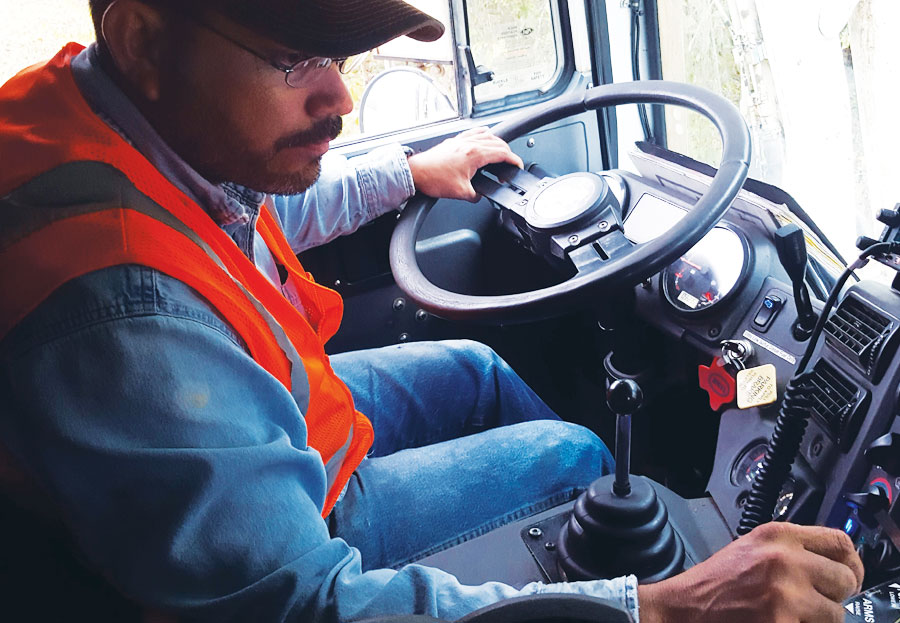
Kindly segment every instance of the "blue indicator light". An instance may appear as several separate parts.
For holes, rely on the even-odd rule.
[[[844,526],[844,530],[848,535],[852,535],[855,531],[856,527],[856,523],[852,517],[849,517],[846,522]]]
[[[773,301],[768,298],[764,300],[764,306],[769,309],[773,308],[774,305]]]

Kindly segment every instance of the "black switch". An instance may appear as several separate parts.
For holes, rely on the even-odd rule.
[[[896,433],[888,433],[873,441],[869,447],[865,450],[864,455],[871,464],[880,467],[893,476],[900,476],[900,434]]]
[[[865,492],[857,493],[848,493],[844,494],[844,498],[849,502],[856,506],[864,513],[868,513],[875,514],[879,512],[888,510],[890,507],[890,501],[888,495],[880,487],[874,486]]]
[[[767,330],[772,321],[784,304],[784,300],[779,296],[775,294],[770,294],[765,297],[754,318],[753,323],[759,330],[763,331]]]
[[[890,227],[894,227],[900,224],[900,212],[896,209],[881,209],[876,218],[883,223]]]

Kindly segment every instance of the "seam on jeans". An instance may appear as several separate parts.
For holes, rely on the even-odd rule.
[[[634,617],[635,623],[639,623],[640,619],[639,608],[639,604],[637,596],[637,580],[635,576],[627,576],[624,581],[625,587],[625,603],[627,608],[635,615]]]
[[[77,325],[65,331],[61,331],[53,335],[48,336],[41,340],[33,342],[14,352],[14,357],[22,357],[34,349],[48,346],[83,331],[122,320],[127,320],[136,318],[159,317],[171,318],[199,324],[215,331],[225,337],[240,349],[247,350],[219,324],[209,322],[198,314],[189,312],[181,314],[154,311],[152,312],[138,312],[122,314],[86,322]]]
[[[146,301],[138,301],[127,303],[117,303],[86,306],[69,312],[60,318],[40,323],[37,327],[23,326],[23,330],[15,339],[15,343],[24,345],[16,351],[26,352],[34,347],[74,332],[83,327],[88,326],[114,318],[118,314],[146,314],[155,312],[153,304]],[[24,322],[31,324],[30,315]]]
[[[391,568],[396,569],[420,559],[483,535],[497,528],[522,518],[539,513],[573,499],[585,489],[584,487],[570,487],[538,502],[525,505],[505,515],[497,517],[440,544],[431,546],[414,554],[401,562],[392,564]]]
[[[399,166],[403,171],[403,176],[406,183],[406,191],[408,195],[407,199],[405,201],[410,197],[415,194],[416,190],[414,180],[408,160],[409,157],[405,151],[400,151],[397,156]]]
[[[154,309],[159,309],[160,305],[159,286],[157,276],[157,272],[146,267],[141,277],[147,276],[148,278],[150,291],[152,294],[152,302]]]
[[[220,319],[210,312],[198,310],[182,304],[170,301],[156,302],[142,300],[126,303],[104,304],[81,308],[24,335],[18,342],[25,343],[20,352],[26,352],[31,348],[71,334],[80,330],[100,323],[141,316],[157,315],[173,317],[186,317],[200,322],[216,329],[235,340],[235,336],[226,333],[227,326]]]
[[[374,218],[373,214],[375,211],[374,204],[377,200],[376,196],[378,191],[373,187],[377,184],[368,168],[369,167],[360,167],[357,171],[357,178],[359,186],[362,191],[362,204],[359,208],[358,213],[369,218]]]

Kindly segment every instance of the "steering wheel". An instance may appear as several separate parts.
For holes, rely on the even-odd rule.
[[[510,165],[484,167],[473,179],[474,188],[500,207],[502,218],[515,222],[518,230],[530,237],[530,247],[544,245],[560,257],[567,257],[576,267],[575,275],[561,283],[529,292],[490,296],[474,296],[448,291],[432,283],[419,269],[415,248],[417,234],[437,199],[419,194],[410,199],[395,228],[390,245],[390,263],[397,284],[420,307],[442,318],[465,320],[519,322],[559,315],[601,288],[609,292],[635,285],[659,272],[695,245],[722,217],[738,193],[748,174],[750,158],[750,134],[737,109],[724,98],[695,86],[665,81],[644,81],[600,86],[558,99],[495,126],[493,132],[508,142],[547,124],[583,112],[609,106],[635,103],[668,104],[689,108],[707,117],[718,128],[723,144],[722,161],[705,195],[669,230],[651,241],[634,245],[623,236],[617,202],[601,176],[590,173],[577,173],[557,178],[539,178]],[[564,184],[575,189],[574,193],[560,190]],[[578,208],[571,207],[571,196],[577,197]]]
[[[633,619],[621,606],[608,600],[580,594],[561,594],[545,593],[507,599],[484,607],[457,620],[456,623],[632,623]],[[367,619],[358,623],[449,623],[426,615],[401,615]]]

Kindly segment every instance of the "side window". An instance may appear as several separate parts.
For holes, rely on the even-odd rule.
[[[358,65],[346,78],[356,108],[344,120],[344,130],[338,142],[351,142],[365,136],[375,136],[470,115],[473,109],[510,107],[538,99],[559,83],[565,64],[562,9],[567,5],[559,0],[406,0],[444,23],[446,33],[437,42],[423,43],[402,36],[357,59]],[[7,43],[0,59],[0,85],[28,65],[51,58],[68,40],[89,44],[95,39],[86,0],[36,0],[26,3],[0,0],[0,14],[10,13],[14,19],[0,20],[0,37]],[[467,67],[460,70],[458,63],[468,64],[471,59],[476,76],[480,70],[493,79],[480,81]]]
[[[442,21],[446,28],[444,36],[436,42],[424,43],[402,37],[372,50],[346,79],[355,103],[354,112],[344,118],[344,131],[339,141],[347,142],[466,116],[476,111],[509,107],[539,99],[559,83],[565,68],[562,3],[557,0],[406,0],[411,4]]]
[[[495,100],[521,93],[547,90],[554,85],[562,64],[552,3],[546,0],[470,0],[466,4],[469,36],[472,56],[476,64],[493,73],[493,79],[476,85],[474,89],[475,103]]]
[[[453,29],[449,0],[406,0],[410,4],[440,20],[445,26],[445,33],[438,41],[424,43],[405,37],[398,38],[373,50],[358,61],[358,66],[345,77],[355,105],[354,111],[344,119],[344,130],[339,140],[351,140],[361,135],[377,135],[459,117]]]
[[[31,65],[52,58],[66,42],[75,41],[86,45],[94,41],[94,31],[86,0],[46,0],[23,2],[12,0],[0,0],[0,15],[5,16],[0,21],[0,52],[0,84],[4,83],[21,70]]]

